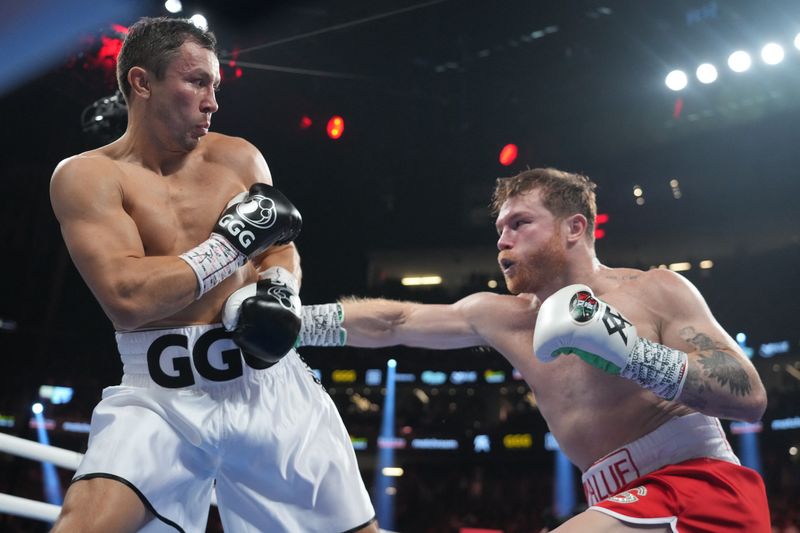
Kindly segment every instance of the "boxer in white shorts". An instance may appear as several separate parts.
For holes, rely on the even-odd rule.
[[[116,329],[125,370],[122,385],[107,389],[94,414],[87,455],[67,493],[53,532],[99,533],[156,530],[203,531],[213,483],[217,483],[220,514],[228,531],[378,532],[374,516],[345,431],[329,397],[315,383],[292,349],[301,327],[298,295],[301,272],[295,241],[303,221],[296,207],[272,185],[271,173],[260,151],[243,139],[209,132],[220,79],[215,36],[184,19],[142,19],[129,28],[117,61],[117,82],[129,109],[126,133],[108,145],[63,160],[54,171],[50,189],[52,205],[73,262]]]
[[[116,334],[124,367],[121,385],[104,389],[103,398],[94,410],[89,450],[74,480],[104,477],[119,481],[133,488],[156,518],[143,531],[204,531],[212,492],[215,486],[221,520],[226,531],[243,532],[283,531],[347,531],[366,526],[375,515],[361,480],[351,442],[333,402],[294,350],[269,368],[256,370],[245,364],[229,334],[219,325]],[[220,381],[201,375],[194,361],[205,361],[215,372],[237,376]],[[155,381],[189,379],[194,383],[175,389],[159,386]]]

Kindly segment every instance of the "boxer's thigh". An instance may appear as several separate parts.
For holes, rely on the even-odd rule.
[[[644,531],[650,533],[674,533],[673,528],[668,524],[649,524],[643,523],[639,524],[627,523],[604,513],[589,509],[572,518],[553,531],[560,533],[584,533],[588,532],[597,533],[632,533]]]

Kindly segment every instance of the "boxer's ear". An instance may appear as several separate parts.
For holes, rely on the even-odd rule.
[[[148,99],[150,95],[150,85],[149,72],[143,68],[135,66],[128,71],[127,78],[130,85],[132,93],[135,93],[139,98]]]
[[[563,219],[563,229],[565,230],[564,234],[570,243],[579,241],[581,239],[585,236],[588,228],[588,220],[583,214],[574,214]]]

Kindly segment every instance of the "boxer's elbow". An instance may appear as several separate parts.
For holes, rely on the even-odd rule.
[[[116,329],[123,330],[134,330],[141,327],[150,321],[149,317],[145,316],[142,309],[134,301],[127,299],[117,300],[103,306],[108,317],[114,325]]]
[[[767,408],[768,402],[766,391],[761,381],[756,376],[756,381],[752,390],[748,396],[747,401],[743,415],[743,421],[754,423],[761,420]]]
[[[102,296],[98,295],[105,312],[116,328],[122,330],[132,330],[137,329],[154,320],[153,311],[155,307],[141,290],[137,290],[128,284],[120,283],[109,290]]]

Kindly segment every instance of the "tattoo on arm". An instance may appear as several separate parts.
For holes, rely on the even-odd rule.
[[[715,380],[723,388],[728,387],[731,393],[737,396],[747,396],[752,392],[752,386],[747,373],[738,360],[725,351],[723,346],[712,340],[708,335],[696,331],[691,326],[680,330],[681,337],[689,343],[698,348],[698,359],[696,364],[690,364],[687,376],[687,384],[699,395],[711,389],[711,381]]]

